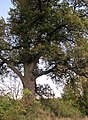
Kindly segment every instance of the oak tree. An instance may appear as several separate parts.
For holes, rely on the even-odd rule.
[[[9,13],[10,17],[7,20],[7,24],[2,18],[0,21],[0,74],[3,75],[6,71],[8,66],[11,70],[13,70],[16,75],[21,79],[24,89],[25,88],[29,89],[31,92],[31,97],[35,98],[35,93],[37,92],[36,81],[37,78],[43,75],[49,75],[55,83],[59,83],[59,81],[65,79],[63,78],[68,78],[72,73],[79,76],[84,76],[88,78],[88,42],[87,37],[88,39],[87,32],[88,34],[87,28],[88,30],[87,11],[87,3],[84,1],[80,0],[74,1],[76,0],[70,1],[72,0],[63,0],[62,2],[58,0],[11,0],[13,4],[14,7],[10,9]],[[44,68],[41,68],[39,64],[43,64]]]

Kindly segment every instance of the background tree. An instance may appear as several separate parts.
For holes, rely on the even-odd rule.
[[[2,81],[0,81],[0,96],[4,96],[7,95],[13,99],[15,100],[16,99],[22,98],[22,86],[20,81],[16,79],[13,78],[13,79]]]
[[[86,78],[82,76],[83,77],[75,77],[77,78],[74,77],[73,79],[69,79],[67,80],[63,90],[62,99],[62,100],[67,101],[71,101],[69,100],[73,101],[74,105],[79,108],[79,109],[83,115],[88,115],[88,78]]]
[[[72,99],[71,100],[78,102],[80,97],[81,97],[81,91],[82,93],[81,89],[81,85],[79,79],[78,79],[74,77],[75,78],[68,79],[65,84],[63,91],[62,97],[63,99],[68,101],[68,100]]]
[[[0,54],[0,65],[1,73],[2,75],[7,68],[7,66],[16,73],[21,80],[23,84],[23,87],[29,89],[31,92],[31,97],[35,98],[34,97],[37,90],[36,85],[36,78],[37,78],[43,75],[50,75],[52,79],[55,83],[59,83],[61,79],[68,78],[69,74],[68,75],[69,72],[80,76],[84,76],[88,78],[88,52],[87,29],[88,25],[87,18],[87,8],[85,2],[81,1],[81,3],[77,2],[70,4],[71,2],[64,1],[61,3],[57,0],[35,0],[37,1],[31,0],[12,0],[14,7],[10,9],[9,13],[10,17],[8,20],[7,25],[2,18],[0,21]],[[40,63],[40,59],[44,65],[44,69],[41,69],[39,65]],[[83,3],[84,7],[82,9],[82,5]],[[4,72],[3,70],[4,67]]]
[[[80,78],[82,87],[81,91],[81,95],[80,102],[79,100],[81,112],[85,114],[86,115],[88,115],[88,78],[82,77],[81,76],[81,80]]]

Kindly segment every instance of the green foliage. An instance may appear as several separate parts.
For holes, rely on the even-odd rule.
[[[13,100],[8,97],[9,96],[3,96],[5,97],[0,97],[0,120],[45,120],[46,117],[46,120],[48,120],[49,114],[47,117],[47,113],[43,111],[42,105],[41,104],[39,100],[31,101],[30,106],[27,107],[26,104],[26,102],[24,98],[20,100]]]
[[[27,107],[26,104],[26,102],[24,98],[23,98],[20,100],[13,100],[8,97],[9,96],[3,96],[5,97],[0,97],[0,120],[53,120],[51,119],[55,120],[59,120],[57,119],[61,117],[66,117],[66,118],[68,117],[76,119],[77,117],[81,117],[81,113],[78,107],[75,103],[75,102],[71,100],[67,101],[64,101],[64,100],[60,98],[59,100],[59,98],[55,99],[43,99],[32,101],[28,101],[30,104],[31,105]]]
[[[78,106],[78,108],[82,114],[83,115],[88,115],[88,79],[85,77],[78,77],[75,79],[70,79],[67,81],[66,82],[66,83],[63,90],[64,90],[63,94],[62,95],[62,99],[65,101],[69,101],[69,100],[73,101],[73,104],[74,102],[77,108]]]
[[[45,105],[45,109],[47,110],[55,116],[60,117],[76,117],[81,116],[81,113],[78,107],[75,103],[75,102],[71,100],[65,101],[62,99],[51,99],[49,100],[44,100],[43,103]]]
[[[67,117],[80,116],[81,114],[88,115],[88,110],[87,106],[88,102],[88,88],[86,80],[82,85],[79,81],[80,75],[83,79],[83,76],[88,79],[88,26],[87,7],[86,3],[83,1],[78,2],[74,0],[64,0],[60,3],[56,0],[16,0],[11,0],[14,6],[14,7],[10,9],[9,14],[10,16],[7,23],[7,25],[3,19],[0,19],[0,72],[2,75],[7,72],[2,72],[3,70],[7,70],[8,67],[14,71],[18,76],[21,80],[25,89],[23,98],[20,100],[11,100],[8,96],[0,97],[0,119],[3,120],[42,120],[46,120],[51,119],[51,115],[53,118],[58,117]],[[48,99],[42,101],[30,99],[29,103],[29,95],[34,97],[36,85],[36,78],[42,75],[50,75],[54,82],[59,83],[62,79],[66,78],[67,81],[62,99],[52,99],[48,100]],[[44,69],[39,68],[39,60],[45,63]],[[24,71],[24,76],[23,73],[23,69]]]
[[[23,90],[24,97],[25,96],[32,94],[31,93],[31,91],[27,88]]]
[[[5,97],[0,97],[0,119],[3,120],[11,120],[9,119],[14,120],[18,120],[19,119],[20,120],[20,117],[23,116],[21,115],[25,113],[25,108],[23,104],[19,102],[22,102],[17,100],[17,101],[11,99],[7,96]]]
[[[41,56],[43,60],[48,60],[46,61],[50,64],[53,60],[53,63],[57,64],[62,65],[61,61],[65,61],[70,62],[66,59],[69,55],[70,57],[70,58],[74,59],[74,63],[74,65],[77,60],[76,61],[74,58],[76,55],[72,57],[72,55],[76,54],[80,54],[82,47],[79,48],[81,50],[77,53],[75,49],[75,52],[74,50],[76,46],[78,50],[78,46],[77,44],[78,38],[81,43],[81,39],[85,40],[84,36],[85,32],[87,29],[88,22],[87,21],[87,17],[81,17],[80,13],[81,14],[83,14],[83,12],[79,13],[81,8],[76,11],[73,10],[74,4],[72,8],[68,2],[64,2],[60,3],[57,1],[52,0],[48,1],[41,1],[35,0],[37,1],[31,0],[21,0],[23,1],[17,0],[12,0],[12,2],[15,8],[11,8],[9,13],[10,17],[8,21],[7,27],[9,28],[6,34],[8,34],[9,39],[5,40],[3,37],[3,41],[7,43],[8,43],[9,48],[8,48],[7,52],[6,49],[2,55],[3,57],[5,52],[6,57],[10,59],[10,60],[14,62],[14,65],[19,66],[19,64],[23,64],[28,62],[28,60],[30,64],[32,61],[30,60],[34,60],[36,56],[40,54],[40,55],[39,59]],[[62,51],[64,46],[66,50],[67,50],[68,54],[66,54]],[[74,44],[74,49],[73,49],[72,44]],[[73,50],[74,53],[72,54],[71,54]],[[63,46],[62,48],[61,44],[61,42]],[[70,51],[69,50],[69,46],[70,48],[71,46]],[[68,44],[68,47],[65,45]]]
[[[5,113],[10,109],[11,105],[9,98],[6,96],[4,97],[0,97],[0,118],[2,118]]]
[[[8,68],[8,67],[15,72],[21,80],[23,84],[23,87],[28,89],[31,90],[31,94],[34,98],[36,87],[36,79],[40,76],[44,75],[48,75],[52,78],[55,83],[59,83],[62,79],[66,78],[66,80],[69,78],[75,79],[75,76],[85,76],[87,79],[88,77],[88,25],[87,6],[84,1],[80,1],[80,3],[75,0],[63,0],[61,3],[56,0],[11,0],[14,6],[14,7],[10,9],[9,13],[10,17],[8,19],[7,25],[3,19],[0,20],[0,70]],[[44,67],[42,68],[39,66],[40,62],[39,63],[40,59],[44,64]],[[30,91],[26,90],[23,94],[30,94]],[[73,73],[73,78],[71,77],[72,75]],[[3,73],[2,74],[6,73],[6,71]]]
[[[84,77],[82,77],[81,80],[82,89],[81,92],[81,97],[79,101],[80,109],[83,114],[88,115],[88,79]]]

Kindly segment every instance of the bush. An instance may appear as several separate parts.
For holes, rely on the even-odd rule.
[[[13,100],[8,97],[9,96],[3,96],[5,97],[0,97],[0,120],[56,120],[56,118],[64,117],[68,117],[72,118],[74,117],[78,117],[82,114],[81,113],[78,108],[78,107],[75,103],[75,102],[71,100],[67,101],[65,101],[62,99],[46,99],[32,101],[31,99],[30,102],[28,101],[25,101],[25,97],[24,97],[20,100]],[[27,103],[29,102],[29,106],[28,107],[26,103]]]
[[[51,99],[49,100],[43,100],[42,102],[46,110],[47,112],[47,110],[51,112],[50,113],[57,117],[76,117],[81,116],[81,113],[79,109],[75,104],[74,101],[70,100],[69,101],[65,101],[62,99]]]
[[[51,120],[51,118],[50,113],[44,111],[41,103],[40,100],[31,101],[33,100],[31,100],[30,106],[27,107],[26,104],[26,102],[24,98],[20,100],[13,100],[6,96],[2,97],[0,97],[0,120]]]

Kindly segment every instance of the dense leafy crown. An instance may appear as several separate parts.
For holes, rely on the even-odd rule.
[[[12,63],[17,67],[20,69],[21,66],[24,66],[25,63],[31,64],[34,60],[35,62],[35,67],[32,72],[38,77],[39,76],[44,74],[53,73],[57,76],[64,75],[68,75],[73,70],[76,74],[83,75],[88,78],[88,49],[87,30],[88,26],[87,15],[87,6],[86,8],[87,3],[84,1],[77,1],[75,2],[70,0],[61,2],[58,0],[12,0],[14,7],[10,9],[9,13],[10,17],[8,20],[7,24],[5,24],[4,20],[0,19],[0,58],[1,68],[6,65],[4,63],[6,62],[8,65]],[[41,70],[40,66],[38,65],[39,61],[44,61],[42,62],[46,63],[46,67]]]

